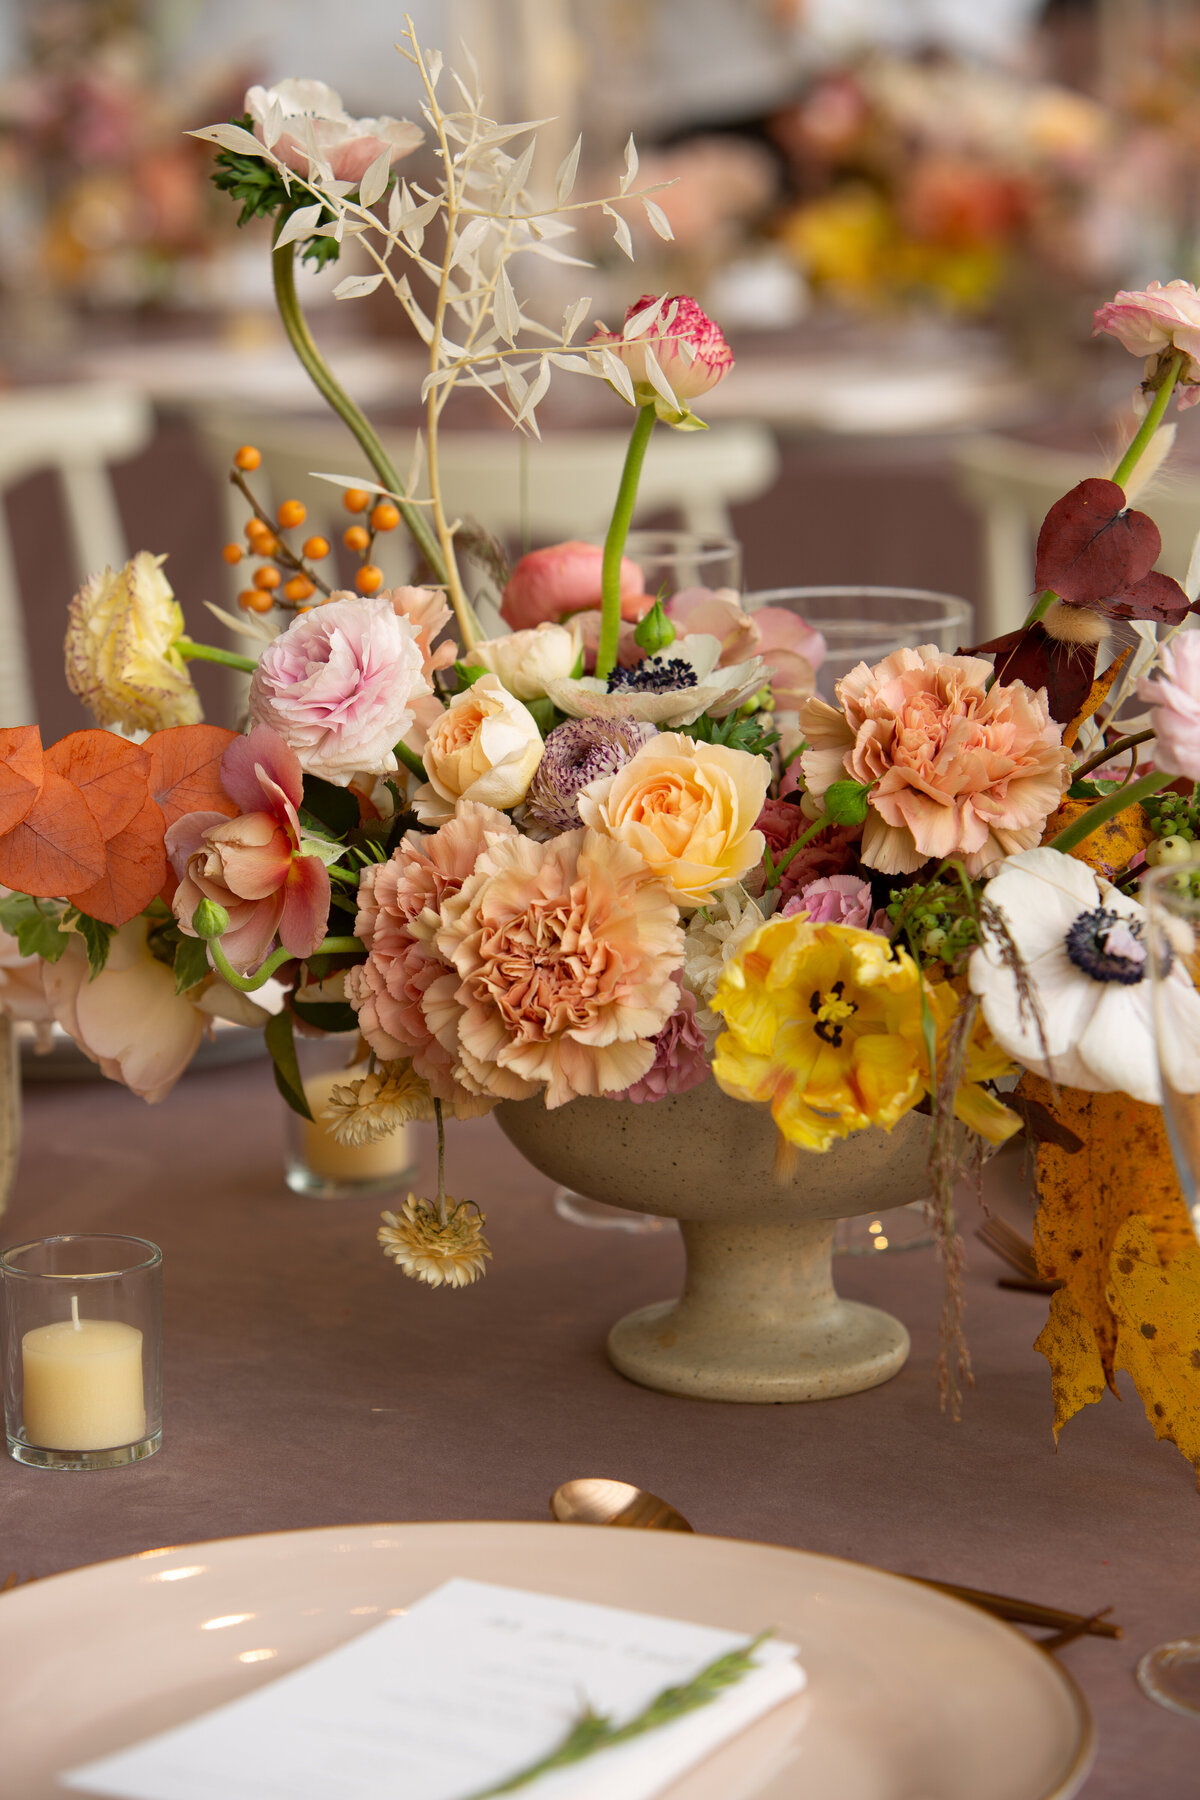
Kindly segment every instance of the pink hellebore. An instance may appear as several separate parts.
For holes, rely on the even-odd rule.
[[[601,606],[601,576],[603,552],[600,546],[580,541],[569,541],[527,553],[517,564],[505,588],[500,611],[505,622],[514,631],[532,628],[544,622],[557,622],[568,615]],[[637,565],[624,557],[621,563],[620,588],[622,617],[636,622],[652,603],[643,590],[643,577]]]
[[[1188,631],[1178,635],[1159,650],[1159,671],[1156,676],[1138,682],[1138,696],[1152,705],[1151,722],[1156,735],[1154,759],[1156,768],[1192,781],[1200,781],[1200,634]]]
[[[823,636],[785,608],[762,607],[750,612],[745,611],[733,589],[694,589],[681,590],[666,604],[666,612],[682,637],[700,633],[716,636],[722,645],[718,666],[725,667],[758,655],[766,666],[774,708],[779,711],[796,711],[815,690],[815,672],[827,653]]]
[[[1095,312],[1093,336],[1109,332],[1130,352],[1148,359],[1145,372],[1148,379],[1161,353],[1170,347],[1185,354],[1178,380],[1177,403],[1180,410],[1200,402],[1200,293],[1191,283],[1178,278],[1164,285],[1152,280],[1144,291],[1122,291]]]
[[[254,135],[289,168],[308,178],[314,156],[328,165],[335,180],[358,184],[372,163],[386,151],[393,162],[415,150],[425,137],[419,125],[389,117],[355,119],[344,111],[340,95],[325,83],[314,79],[286,79],[270,88],[254,85],[245,95],[245,109],[252,117]]]
[[[226,908],[231,922],[220,943],[233,968],[245,972],[261,963],[276,937],[292,957],[312,956],[324,937],[330,902],[330,877],[321,855],[308,852],[296,812],[304,797],[299,759],[275,730],[259,725],[229,745],[221,762],[221,784],[243,812],[232,820],[210,811],[188,813],[169,828],[164,844],[179,882],[172,904],[177,921],[186,935],[195,935],[191,920],[203,897]]]
[[[647,293],[627,310],[621,332],[612,332],[602,325],[587,342],[590,349],[610,352],[625,366],[632,380],[637,405],[654,404],[660,418],[671,424],[693,423],[688,402],[711,390],[734,367],[734,357],[721,331],[692,298],[682,295],[660,298]],[[680,406],[673,408],[652,378],[649,351]]]

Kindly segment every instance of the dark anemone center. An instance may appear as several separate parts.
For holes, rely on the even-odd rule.
[[[1142,932],[1141,922],[1102,906],[1080,914],[1071,925],[1065,940],[1066,951],[1072,963],[1094,980],[1132,985],[1139,983],[1145,978],[1148,966],[1145,956],[1136,957],[1110,950],[1108,946],[1109,933],[1122,926],[1140,943]]]
[[[663,661],[648,659],[630,668],[617,666],[610,673],[607,680],[608,693],[626,692],[666,693],[697,686],[697,675],[690,662],[678,657]]]

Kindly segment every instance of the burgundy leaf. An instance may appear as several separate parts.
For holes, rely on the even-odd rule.
[[[1064,724],[1075,718],[1090,692],[1095,676],[1096,646],[1065,643],[1050,636],[1039,622],[981,646],[976,650],[994,652],[997,681],[1002,685],[1019,681],[1034,689],[1046,688],[1051,718]]]
[[[1182,620],[1192,608],[1185,591],[1174,579],[1158,571],[1153,571],[1108,603],[1104,609],[1110,616],[1127,619],[1153,620],[1174,625]]]
[[[1070,604],[1093,606],[1124,598],[1150,573],[1161,550],[1161,536],[1150,516],[1126,509],[1125,492],[1114,482],[1096,478],[1084,480],[1049,509],[1038,537],[1035,583],[1038,590],[1050,589]]]

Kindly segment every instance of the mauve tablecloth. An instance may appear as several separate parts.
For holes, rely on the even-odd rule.
[[[4,1242],[66,1230],[124,1230],[151,1237],[165,1253],[165,1448],[145,1465],[85,1476],[25,1469],[4,1458],[0,1470],[0,1571],[35,1576],[160,1545],[251,1532],[368,1521],[543,1518],[554,1485],[577,1474],[617,1475],[670,1498],[701,1532],[788,1544],[1090,1611],[1112,1604],[1125,1640],[1082,1639],[1061,1653],[1093,1707],[1101,1748],[1086,1800],[1184,1800],[1200,1792],[1200,1725],[1151,1705],[1134,1686],[1133,1665],[1151,1643],[1200,1628],[1200,1505],[1192,1472],[1171,1444],[1157,1444],[1135,1395],[1085,1410],[1053,1450],[1048,1368],[1030,1346],[1046,1314],[1044,1298],[996,1289],[997,1263],[971,1239],[967,1319],[978,1385],[957,1428],[939,1414],[934,1382],[940,1274],[932,1251],[838,1260],[841,1290],[892,1309],[911,1329],[914,1354],[899,1378],[865,1395],[812,1405],[757,1407],[671,1399],[627,1383],[605,1361],[604,1333],[620,1313],[676,1290],[682,1257],[676,1235],[581,1230],[554,1217],[548,1182],[521,1161],[488,1119],[450,1131],[449,1191],[484,1204],[496,1258],[484,1283],[463,1293],[429,1290],[403,1278],[375,1247],[376,1204],[300,1201],[281,1182],[281,1106],[263,1063],[191,1075],[154,1110],[109,1083],[26,1087],[25,1140],[17,1186],[0,1234]],[[1021,1165],[1007,1157],[991,1172],[994,1197],[1010,1206]]]

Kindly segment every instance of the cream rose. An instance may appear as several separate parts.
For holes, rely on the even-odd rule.
[[[176,644],[184,634],[184,616],[160,567],[166,558],[142,551],[116,573],[108,568],[91,577],[70,602],[65,648],[65,671],[69,689],[84,702],[100,725],[128,731],[152,731],[200,721],[203,712],[186,663]]]
[[[771,772],[766,758],[723,746],[698,743],[681,734],[660,733],[615,775],[589,784],[577,801],[583,823],[635,848],[681,907],[701,907],[715,891],[737,881],[761,860],[766,840],[754,826],[767,792]]]
[[[457,801],[468,800],[503,810],[517,805],[523,798],[543,755],[543,742],[535,720],[526,707],[504,688],[496,674],[485,674],[452,701],[430,731],[421,755],[429,780],[413,796],[417,814],[424,823],[442,824],[452,817]]]
[[[469,653],[470,662],[495,674],[510,693],[522,702],[543,697],[550,681],[570,678],[576,670],[582,646],[582,635],[579,626],[543,623],[534,628],[522,630],[475,645]]]

